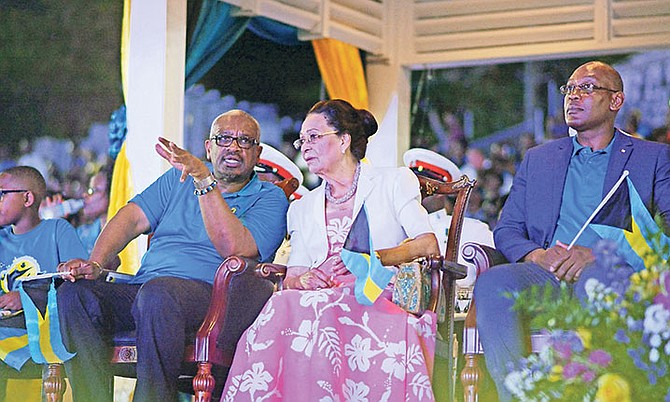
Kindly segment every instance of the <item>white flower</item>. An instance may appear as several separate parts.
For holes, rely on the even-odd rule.
[[[649,342],[650,346],[657,348],[661,345],[662,340],[660,335],[656,333],[650,337]]]
[[[361,382],[357,383],[350,379],[346,379],[342,387],[343,393],[345,397],[345,401],[358,402],[368,402],[368,396],[370,389],[365,383]]]
[[[657,363],[660,357],[660,354],[657,348],[652,348],[649,353],[649,358],[650,362],[655,363]]]
[[[355,334],[350,344],[345,345],[345,356],[349,356],[348,363],[349,367],[354,371],[358,369],[363,372],[367,372],[370,366],[370,362],[369,358],[374,356],[375,354],[371,349],[371,339],[367,338],[363,339],[359,334]]]
[[[328,223],[327,228],[328,238],[331,239],[331,242],[338,243],[344,243],[349,232],[351,226],[353,222],[351,218],[346,215],[342,220],[336,219],[331,219]]]
[[[385,353],[388,357],[383,360],[381,368],[384,373],[391,374],[399,380],[404,380],[405,376],[406,346],[405,341],[400,341],[402,342],[386,344],[384,350]]]
[[[594,301],[597,297],[598,296],[596,292],[601,289],[604,285],[596,279],[594,278],[590,278],[585,282],[584,287],[585,291],[588,297],[589,302],[590,301]]]
[[[273,377],[264,369],[264,364],[260,362],[252,364],[251,370],[248,370],[243,374],[239,389],[243,392],[251,391],[252,396],[256,390],[264,391],[268,391],[268,383],[272,381]]]
[[[300,299],[300,305],[303,307],[316,307],[317,304],[321,302],[328,302],[328,296],[325,292],[319,291],[303,291]]]
[[[307,357],[311,357],[312,351],[315,343],[317,339],[317,328],[318,321],[313,322],[308,320],[303,320],[301,323],[297,333],[296,334],[296,338],[292,340],[291,347],[295,352],[304,352]]]
[[[645,312],[645,316],[643,325],[645,333],[650,333],[657,334],[663,332],[668,329],[668,321],[670,318],[670,311],[666,310],[664,306],[660,304],[654,304],[647,308]]]

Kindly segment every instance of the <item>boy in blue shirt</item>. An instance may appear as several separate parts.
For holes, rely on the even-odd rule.
[[[26,166],[17,166],[0,173],[0,235],[0,306],[4,316],[0,321],[0,327],[25,329],[25,319],[23,314],[15,314],[23,308],[17,286],[18,279],[44,272],[56,272],[58,264],[74,258],[81,258],[87,255],[73,227],[64,219],[41,220],[39,216],[39,206],[46,193],[45,180],[36,169]],[[9,353],[0,364],[0,400],[4,400],[4,396],[8,374],[7,370],[13,370],[22,367],[27,358],[17,358]]]
[[[109,363],[110,336],[117,331],[135,330],[137,342],[137,383],[134,395],[136,401],[176,401],[177,383],[187,335],[195,332],[203,320],[210,302],[214,274],[222,260],[233,254],[269,262],[285,236],[288,202],[282,190],[273,184],[260,181],[253,171],[261,151],[259,125],[255,119],[243,111],[234,110],[216,117],[205,145],[211,166],[164,138],[160,138],[155,150],[174,167],[135,197],[110,220],[101,233],[88,260],[73,260],[59,268],[72,283],[66,282],[57,290],[62,332],[66,346],[77,355],[66,363],[75,402],[112,401],[111,370]],[[130,283],[109,283],[97,280],[104,267],[109,267],[118,253],[134,238],[143,233],[153,233],[150,247],[143,257],[139,271]]]

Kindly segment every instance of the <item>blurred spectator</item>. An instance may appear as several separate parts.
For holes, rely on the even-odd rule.
[[[460,168],[463,173],[472,179],[477,179],[479,172],[490,167],[490,162],[481,150],[476,148],[471,148],[466,151],[466,155],[465,162]]]
[[[38,170],[43,177],[48,181],[49,179],[49,167],[50,161],[45,160],[44,158],[34,151],[32,142],[28,138],[23,138],[19,143],[19,154],[21,155],[17,161],[17,165],[30,166]]]
[[[625,125],[623,131],[627,133],[632,136],[639,138],[644,138],[639,132],[640,123],[641,117],[641,113],[639,109],[633,109],[629,114],[626,119]]]
[[[87,191],[84,196],[84,206],[80,213],[80,218],[76,230],[89,255],[92,250],[97,238],[107,221],[107,212],[109,204],[109,193],[111,182],[111,168],[104,168],[91,177]]]

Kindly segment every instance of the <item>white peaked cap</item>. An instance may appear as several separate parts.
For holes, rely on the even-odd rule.
[[[420,148],[414,148],[405,152],[403,156],[403,161],[406,167],[413,169],[419,175],[423,174],[428,177],[442,180],[446,182],[458,180],[463,175],[458,166],[445,157],[431,150]]]
[[[268,168],[283,179],[291,177],[296,177],[301,185],[303,181],[303,175],[298,166],[282,153],[273,147],[265,143],[261,143],[262,149],[259,161],[259,165],[266,165],[259,168]]]

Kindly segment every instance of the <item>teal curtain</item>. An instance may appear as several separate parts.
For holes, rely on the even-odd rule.
[[[198,19],[187,53],[185,70],[186,74],[186,89],[194,84],[208,72],[239,38],[248,25],[250,18],[231,16],[232,5],[216,0],[204,0],[199,15]]]
[[[203,0],[202,5],[194,31],[187,51],[186,62],[186,78],[185,87],[189,88],[205,75],[223,56],[238,39],[247,28],[262,38],[284,45],[296,45],[300,43],[297,36],[297,29],[276,21],[262,17],[251,18],[247,17],[235,17],[231,15],[235,7],[217,0]]]
[[[262,38],[282,45],[291,46],[299,45],[302,42],[298,40],[297,28],[279,22],[265,17],[255,17],[249,22],[248,29],[253,33]]]

